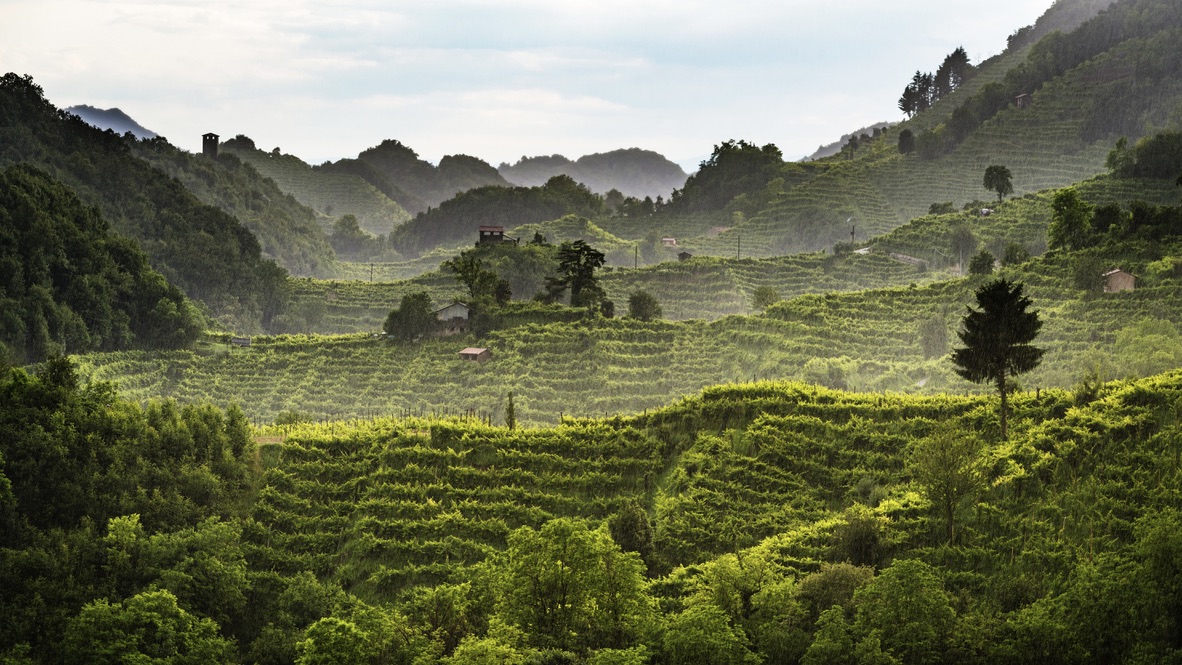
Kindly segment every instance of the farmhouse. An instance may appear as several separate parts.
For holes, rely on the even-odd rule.
[[[481,363],[483,363],[491,359],[491,352],[486,348],[468,347],[459,352],[461,359]]]
[[[469,306],[461,302],[455,302],[436,311],[435,316],[441,324],[438,334],[442,336],[461,334],[467,331],[470,314]]]
[[[479,229],[478,245],[488,243],[498,243],[506,241],[510,241],[517,245],[518,239],[505,235],[504,226],[487,226],[481,225]]]
[[[1103,273],[1104,283],[1104,292],[1109,293],[1124,291],[1131,291],[1135,289],[1136,276],[1117,268]]]

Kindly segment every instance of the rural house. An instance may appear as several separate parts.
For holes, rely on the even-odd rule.
[[[483,363],[491,359],[491,352],[486,348],[482,348],[468,347],[459,352],[461,359],[481,363]]]
[[[442,336],[461,334],[467,331],[470,312],[469,306],[461,302],[455,302],[436,311],[435,316],[441,324],[438,334]]]
[[[1136,276],[1117,268],[1103,273],[1104,283],[1104,292],[1109,293],[1124,291],[1131,291],[1135,289]]]
[[[507,240],[516,244],[519,239],[504,235],[504,226],[482,226],[479,227],[479,235],[478,244],[503,242]]]

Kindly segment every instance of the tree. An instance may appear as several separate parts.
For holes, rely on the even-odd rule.
[[[966,265],[966,260],[976,249],[978,244],[978,240],[967,225],[962,224],[958,224],[951,229],[949,238],[950,250],[953,257],[957,259],[958,264],[963,272]]]
[[[551,299],[558,300],[569,288],[570,294],[570,305],[577,307],[595,306],[603,297],[603,290],[599,287],[595,271],[605,263],[605,255],[582,240],[574,241],[564,241],[558,249],[559,275],[547,279],[547,293]]]
[[[508,394],[505,416],[505,425],[510,430],[514,430],[516,426],[516,414],[512,390]]]
[[[1091,205],[1081,199],[1074,188],[1066,188],[1057,192],[1052,202],[1052,221],[1048,228],[1048,249],[1079,250],[1091,244],[1091,220],[1093,209]]]
[[[770,286],[760,286],[753,291],[752,298],[752,306],[755,310],[764,311],[770,306],[780,301],[781,297],[779,291]]]
[[[883,647],[900,662],[910,665],[922,665],[941,662],[942,652],[954,626],[955,614],[948,597],[935,570],[929,565],[917,559],[906,559],[895,562],[871,583],[857,592],[855,601],[858,607],[854,628],[855,636],[870,637],[877,633]]]
[[[629,309],[628,316],[642,321],[650,321],[661,317],[663,313],[660,305],[656,298],[644,290],[640,290],[629,295]]]
[[[920,345],[923,351],[925,359],[939,357],[947,353],[948,343],[947,325],[944,317],[935,314],[921,323],[918,330]]]
[[[1004,200],[1005,196],[1013,193],[1012,174],[1008,168],[1002,165],[992,165],[987,168],[984,175],[983,184],[984,188],[988,190],[997,192],[999,203]]]
[[[898,139],[898,149],[900,153],[905,155],[913,153],[916,148],[916,141],[914,133],[909,129],[905,129],[900,132]]]
[[[974,275],[988,275],[993,273],[995,257],[987,250],[983,249],[973,256],[969,264],[969,274]]]
[[[399,308],[391,311],[384,324],[384,330],[390,336],[403,341],[410,341],[433,330],[437,326],[437,321],[430,298],[426,292],[417,292],[402,297]]]
[[[190,664],[234,661],[234,645],[220,635],[218,625],[210,619],[194,616],[178,606],[176,597],[168,590],[150,590],[120,602],[111,603],[105,599],[96,600],[86,605],[70,623],[65,636],[66,649],[70,662],[93,664],[143,663]]]
[[[945,520],[947,544],[952,545],[956,537],[955,522],[956,511],[962,500],[979,489],[984,480],[979,441],[973,435],[966,435],[949,428],[942,428],[931,436],[917,441],[912,446],[907,459],[907,467],[913,479],[923,488],[923,492],[933,506],[939,509]]]
[[[1044,351],[1030,344],[1037,336],[1042,324],[1037,312],[1027,310],[1032,301],[1023,294],[1023,285],[999,278],[984,285],[976,291],[975,296],[979,311],[969,307],[962,323],[963,331],[957,334],[965,346],[954,350],[952,358],[956,373],[967,380],[977,383],[989,382],[994,384],[1000,396],[1000,427],[1002,439],[1006,438],[1009,378],[1030,371],[1040,364]]]
[[[495,271],[486,269],[483,260],[479,256],[481,248],[466,250],[454,258],[442,263],[441,267],[453,272],[457,280],[464,284],[473,300],[483,298],[490,299],[502,304],[508,302],[512,295],[512,287],[508,281],[499,277]]]
[[[1011,242],[1005,246],[1001,262],[1003,266],[1017,265],[1025,262],[1030,259],[1030,253],[1021,243]]]

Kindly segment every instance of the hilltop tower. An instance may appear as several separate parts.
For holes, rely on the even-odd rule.
[[[216,133],[207,133],[203,135],[203,154],[209,158],[216,159],[218,155],[219,137]]]

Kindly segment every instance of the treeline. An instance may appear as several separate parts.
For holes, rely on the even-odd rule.
[[[361,177],[412,214],[421,214],[464,191],[487,186],[509,186],[508,182],[489,164],[477,158],[465,155],[449,155],[442,158],[437,167],[419,158],[415,151],[396,140],[385,140],[379,145],[361,152],[357,158],[324,163],[313,168],[330,173],[346,173]]]
[[[418,214],[414,219],[394,229],[390,236],[391,245],[403,255],[416,256],[438,245],[478,239],[477,228],[483,225],[503,226],[507,228],[556,219],[569,214],[592,217],[600,213],[604,207],[603,199],[565,175],[553,177],[540,187],[517,187],[487,186],[469,190],[443,202],[439,206]]]
[[[177,348],[191,343],[203,329],[203,321],[181,292],[148,265],[148,259],[133,241],[113,233],[95,208],[84,206],[69,189],[30,166],[14,166],[0,171],[0,356],[11,354],[22,362],[38,362],[51,355],[137,348]]]
[[[935,102],[959,88],[961,84],[971,76],[974,71],[964,47],[959,47],[948,55],[934,74],[917,71],[903,93],[898,103],[900,110],[910,117],[931,107]]]
[[[223,323],[244,330],[263,329],[284,306],[286,271],[263,257],[258,239],[234,217],[212,206],[202,204],[182,184],[135,157],[125,139],[110,132],[102,132],[52,106],[31,78],[9,73],[0,78],[0,166],[29,162],[73,190],[84,203],[96,206],[116,231],[139,242],[154,268],[193,299],[203,301]]]

